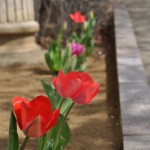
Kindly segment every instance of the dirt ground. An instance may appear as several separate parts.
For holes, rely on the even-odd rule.
[[[120,125],[119,121],[111,111],[113,107],[109,105],[109,101],[107,100],[106,67],[105,54],[101,54],[99,58],[93,57],[89,58],[87,62],[87,70],[94,79],[95,82],[99,82],[101,86],[100,92],[93,100],[89,105],[75,105],[70,114],[68,118],[68,121],[71,129],[72,135],[70,144],[66,150],[119,150],[121,145],[120,132]],[[42,87],[40,80],[44,79],[49,82],[50,82],[53,77],[49,73],[48,68],[45,64],[37,65],[27,65],[8,67],[1,67],[0,70],[0,115],[1,113],[0,122],[0,144],[1,150],[6,150],[7,144],[8,130],[9,120],[9,116],[12,109],[11,101],[14,96],[20,96],[24,97],[29,100],[38,95],[46,95]],[[26,149],[35,150],[36,142],[34,139],[34,142],[30,143]],[[23,139],[25,135],[20,134],[21,139]]]
[[[122,150],[121,127],[119,117],[120,117],[119,110],[119,106],[117,88],[117,77],[115,69],[115,56],[114,45],[112,45],[113,37],[108,42],[108,38],[104,39],[104,45],[109,45],[104,47],[100,45],[102,39],[98,39],[95,48],[96,55],[87,59],[87,72],[93,77],[95,82],[100,82],[100,92],[93,100],[89,105],[75,105],[71,111],[67,119],[71,130],[71,141],[66,150]],[[7,150],[9,119],[10,113],[12,109],[11,101],[14,96],[21,96],[25,98],[30,100],[35,97],[39,95],[46,95],[41,84],[41,80],[45,80],[50,83],[53,77],[49,72],[48,68],[44,61],[44,53],[43,55],[43,59],[40,63],[27,63],[23,65],[18,65],[18,64],[7,67],[0,65],[0,115],[0,150]],[[26,149],[27,150],[36,150],[37,140],[31,139]],[[19,133],[20,141],[21,144],[24,136],[20,130],[18,129]],[[29,53],[27,56],[28,59],[32,59],[36,62],[36,58],[32,57]],[[107,33],[103,33],[107,37],[111,37]],[[1,56],[1,58],[1,64],[3,61]],[[106,51],[107,53],[107,60],[106,57]],[[15,58],[19,58],[17,55]],[[110,35],[114,35],[113,33]]]

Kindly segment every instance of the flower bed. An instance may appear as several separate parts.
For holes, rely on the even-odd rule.
[[[114,113],[111,112],[114,107],[109,106],[108,103],[106,94],[107,90],[106,79],[106,69],[105,52],[98,58],[94,57],[88,58],[87,65],[87,72],[93,77],[95,82],[101,82],[101,91],[97,97],[90,104],[86,106],[79,105],[75,105],[68,118],[69,125],[72,131],[71,138],[71,142],[68,148],[65,149],[71,150],[76,149],[80,150],[81,149],[86,149],[85,145],[89,146],[89,150],[98,149],[100,146],[102,150],[111,150],[120,145],[120,141],[119,136],[116,136],[116,131],[119,130],[118,121]],[[11,105],[11,100],[14,95],[21,95],[26,98],[31,99],[40,93],[45,94],[41,84],[40,80],[44,79],[48,82],[50,82],[53,76],[49,74],[47,66],[44,63],[40,65],[24,65],[20,67],[15,67],[17,66],[6,68],[1,67],[0,78],[1,81],[0,88],[1,93],[0,94],[1,99],[0,103],[1,109],[1,115],[0,120],[1,124],[0,133],[0,139],[1,150],[6,150],[8,131],[9,117],[12,106]],[[37,142],[32,139],[29,143],[27,148],[31,149],[36,146]],[[25,136],[20,132],[19,133],[21,139],[20,144]],[[101,48],[98,44],[96,48],[95,46],[95,51]],[[112,112],[117,112],[117,108],[115,105],[115,110]]]
[[[109,118],[109,110],[114,106],[109,106],[105,99],[104,103],[101,107],[101,104],[99,98],[93,103],[96,107],[100,106],[99,109],[103,107],[106,112],[101,114],[97,112],[99,115],[95,117],[94,111],[90,116],[89,110],[86,117],[84,111],[87,109],[83,106],[78,104],[88,104],[88,108],[93,106],[89,104],[96,95],[98,94],[99,90],[99,85],[101,76],[101,72],[99,70],[99,59],[93,57],[87,58],[85,57],[92,55],[93,53],[94,44],[92,36],[94,30],[95,22],[94,13],[90,10],[87,21],[85,20],[85,16],[80,13],[81,12],[76,11],[75,13],[69,15],[72,20],[78,24],[84,24],[81,26],[77,25],[75,31],[70,35],[66,41],[62,41],[64,32],[68,26],[65,22],[62,27],[58,35],[57,39],[50,39],[50,45],[45,55],[45,59],[48,66],[52,75],[58,74],[57,78],[53,76],[48,73],[50,80],[52,84],[48,84],[44,81],[41,82],[48,96],[48,98],[44,96],[37,96],[33,97],[33,94],[30,102],[23,98],[18,96],[14,97],[12,102],[13,110],[11,114],[9,130],[9,137],[8,150],[18,150],[19,146],[20,150],[24,150],[26,146],[27,142],[31,137],[36,138],[40,138],[38,141],[38,149],[42,150],[46,148],[49,149],[57,150],[57,149],[61,150],[68,145],[68,148],[73,148],[74,144],[69,145],[70,137],[70,131],[67,122],[71,122],[74,117],[70,117],[68,121],[67,120],[68,115],[73,105],[78,105],[78,108],[82,109],[83,113],[79,116],[80,120],[77,115],[75,122],[71,124],[76,125],[78,127],[82,126],[86,123],[89,127],[89,121],[91,118],[93,124],[95,123],[96,128],[92,127],[91,129],[85,128],[86,133],[87,132],[94,128],[95,134],[90,135],[94,138],[90,138],[94,143],[95,147],[97,144],[103,143],[102,139],[97,137],[101,136],[100,135],[97,127],[99,127],[98,123],[101,123],[102,121],[106,121],[107,125],[115,125],[108,119],[112,119],[116,116],[112,116]],[[23,132],[26,136],[24,141],[21,146],[18,145],[18,137],[17,133],[16,128],[16,123],[18,123],[19,127]],[[117,147],[114,140],[107,141],[109,147]],[[106,79],[103,78],[104,85],[101,84],[102,91],[106,94],[105,87]],[[115,126],[119,126],[117,132],[121,129],[119,127],[120,125],[117,117]],[[89,70],[85,71],[88,73],[83,72],[86,68],[82,65],[88,65]],[[88,72],[94,76],[94,80],[89,76]],[[78,33],[76,29],[79,29],[79,26],[81,31]],[[83,116],[89,120],[82,119]],[[78,147],[82,149],[83,144]],[[111,139],[114,132],[111,132]],[[38,95],[43,95],[41,91]],[[106,71],[102,70],[105,74],[106,77]],[[33,83],[31,88],[35,87]],[[86,63],[85,60],[89,60]],[[28,94],[33,92],[30,91]],[[21,88],[23,86],[18,86]],[[108,109],[106,111],[105,107]],[[91,148],[93,148],[93,143]],[[102,59],[105,60],[105,57]],[[74,129],[74,126],[71,127]],[[43,106],[42,108],[39,106]],[[105,131],[105,135],[107,134]],[[84,142],[88,140],[82,141]],[[101,147],[105,147],[104,145]]]

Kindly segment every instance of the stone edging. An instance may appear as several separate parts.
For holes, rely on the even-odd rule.
[[[136,40],[132,24],[128,13],[125,5],[121,3],[117,3],[115,9],[115,28],[116,52],[117,66],[118,76],[119,92],[120,100],[121,114],[122,124],[123,144],[124,150],[146,150],[150,149],[150,90],[148,85],[146,79],[142,62],[140,57],[139,50]]]

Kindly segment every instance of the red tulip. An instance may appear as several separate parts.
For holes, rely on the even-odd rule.
[[[52,108],[51,104],[48,98],[44,96],[39,96],[30,101],[30,102],[27,100],[21,97],[14,97],[12,103],[13,103],[13,107],[16,117],[18,124],[20,128],[24,132],[26,136],[30,137],[34,137],[38,138],[45,134],[47,131],[55,125],[59,116],[59,109],[57,109],[53,111]]]
[[[84,23],[85,21],[85,16],[83,15],[78,11],[77,11],[73,14],[69,14],[70,18],[76,23]]]
[[[99,90],[99,86],[100,87],[98,83],[94,83],[92,79],[89,75],[88,73],[71,72],[65,75],[61,70],[58,75],[58,77],[54,78],[52,82],[57,91],[61,97],[66,98],[70,98],[75,102],[79,104],[88,104],[92,99],[94,97],[98,94]]]

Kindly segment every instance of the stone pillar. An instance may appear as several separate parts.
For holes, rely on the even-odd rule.
[[[35,38],[34,34],[39,30],[39,26],[37,22],[35,21],[34,20],[34,7],[33,0],[0,0],[0,53],[3,52],[12,52],[25,51],[32,50],[37,48],[37,46],[35,42]]]

